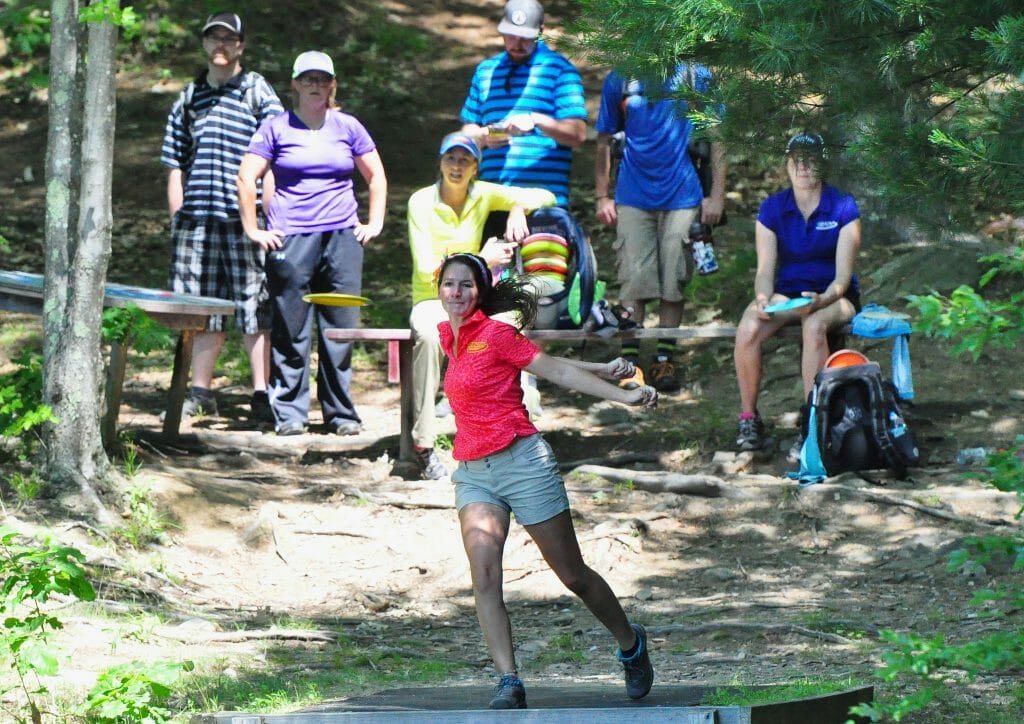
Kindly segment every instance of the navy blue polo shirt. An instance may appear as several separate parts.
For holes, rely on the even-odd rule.
[[[778,256],[775,291],[790,297],[796,296],[805,291],[823,293],[836,277],[836,253],[840,230],[849,223],[859,218],[859,210],[852,196],[825,183],[818,206],[806,221],[796,203],[792,188],[772,195],[763,202],[759,210],[758,221],[776,235]],[[854,273],[849,292],[858,293],[860,288]]]

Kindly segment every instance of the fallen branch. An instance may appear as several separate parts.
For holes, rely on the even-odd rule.
[[[367,539],[372,537],[364,534],[340,529],[326,529],[322,530],[306,529],[296,529],[289,532],[298,535],[312,535],[335,536],[343,536]]]
[[[366,499],[370,502],[377,505],[387,505],[403,509],[435,509],[442,510],[454,508],[454,500],[443,501],[424,499],[416,500],[398,495],[386,494],[388,495],[374,495],[366,496]]]
[[[321,630],[275,629],[227,631],[214,631],[200,634],[183,632],[168,628],[163,628],[156,631],[160,637],[188,643],[224,642],[234,643],[258,640],[287,640],[332,643],[336,642],[337,636],[333,632]]]
[[[67,525],[64,530],[68,531],[76,529],[81,529],[93,534],[105,541],[109,543],[111,539],[110,536],[100,529],[81,521],[74,521]]]
[[[851,644],[851,640],[836,634],[813,630],[794,624],[772,624],[730,621],[721,621],[711,623],[690,625],[686,624],[672,624],[661,626],[647,626],[649,634],[659,635],[676,631],[693,634],[697,634],[732,629],[744,631],[758,631],[772,633],[790,633],[840,644]]]
[[[874,502],[908,508],[940,519],[968,526],[1003,527],[1010,523],[999,519],[967,518],[936,508],[893,496],[869,491],[859,488],[840,485],[828,486],[834,488],[860,496],[869,501]]]
[[[613,482],[630,482],[635,489],[658,493],[673,493],[694,495],[713,498],[721,496],[721,487],[724,483],[723,479],[709,475],[690,475],[668,472],[619,469],[596,465],[585,465],[575,468],[574,473],[595,475]]]
[[[657,462],[659,458],[657,454],[628,451],[623,451],[619,452],[615,452],[599,457],[586,458],[573,461],[561,462],[558,466],[560,470],[570,470],[585,465],[596,465],[603,464],[607,466],[616,466],[630,463],[643,462]]]

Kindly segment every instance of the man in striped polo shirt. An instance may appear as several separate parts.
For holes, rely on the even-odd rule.
[[[480,63],[476,69],[461,113],[462,131],[473,138],[483,149],[480,179],[506,185],[544,188],[554,193],[558,205],[567,207],[569,199],[569,176],[573,149],[585,141],[587,115],[581,78],[574,66],[562,55],[550,49],[539,37],[543,24],[543,8],[537,0],[509,0],[498,29],[504,40],[505,51]],[[504,235],[504,220],[499,227],[489,223],[483,237]]]
[[[242,331],[252,373],[251,420],[258,423],[274,422],[267,395],[270,313],[263,263],[263,251],[244,236],[239,215],[236,181],[239,164],[257,127],[265,120],[284,111],[275,92],[260,74],[245,70],[240,62],[245,47],[242,21],[235,13],[223,12],[210,16],[202,29],[202,47],[208,67],[182,90],[168,117],[161,152],[161,164],[168,168],[167,194],[171,223],[172,261],[169,286],[173,292],[229,299],[236,303],[236,322]],[[192,358],[192,387],[182,411],[184,415],[217,414],[217,404],[211,386],[215,363],[225,339],[223,316],[211,316],[207,330],[195,336]]]

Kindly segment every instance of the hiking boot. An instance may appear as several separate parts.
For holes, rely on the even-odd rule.
[[[738,435],[736,440],[736,444],[740,451],[748,451],[759,450],[763,448],[765,443],[765,430],[763,422],[759,415],[755,415],[754,417],[745,419],[740,419],[738,423]]]
[[[448,477],[450,473],[446,467],[441,461],[433,448],[426,448],[416,451],[417,460],[424,478],[428,480],[439,480]]]
[[[266,391],[255,391],[252,396],[250,402],[250,419],[258,424],[275,424],[275,418],[270,404],[268,395]]]
[[[617,657],[623,665],[625,673],[625,680],[627,695],[632,699],[639,699],[645,697],[649,692],[653,684],[654,672],[649,659],[646,629],[641,624],[631,624],[637,638],[637,651],[631,656],[625,659],[620,648],[616,653]]]
[[[209,389],[193,387],[183,402],[181,414],[182,418],[201,416],[218,416],[218,408],[216,398],[213,392]]]
[[[622,379],[618,383],[619,387],[626,390],[633,390],[643,386],[646,384],[643,372],[639,365],[636,365],[634,375],[631,377]]]
[[[675,368],[673,363],[668,360],[654,362],[650,367],[648,372],[651,379],[651,383],[654,388],[660,392],[673,392],[680,389],[680,384],[675,375]]]
[[[495,693],[489,704],[489,709],[523,709],[527,708],[525,689],[523,682],[516,674],[503,674],[495,688]]]

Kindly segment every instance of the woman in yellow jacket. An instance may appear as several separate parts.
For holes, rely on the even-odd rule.
[[[481,153],[475,142],[464,133],[452,133],[443,138],[439,152],[440,177],[437,183],[419,190],[411,196],[408,206],[408,226],[413,265],[411,327],[414,337],[413,360],[413,442],[425,477],[432,480],[446,477],[448,472],[435,453],[435,399],[440,381],[442,354],[437,325],[448,319],[438,299],[435,276],[445,257],[460,252],[479,254],[493,270],[511,263],[515,248],[528,234],[527,213],[541,207],[555,205],[555,196],[545,189],[504,186],[476,179]],[[505,239],[482,239],[485,222],[492,211],[508,211]]]

